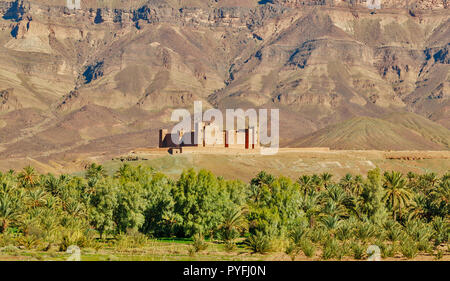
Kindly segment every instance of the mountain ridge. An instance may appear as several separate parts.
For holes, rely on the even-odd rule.
[[[85,153],[107,150],[112,154],[139,146],[157,146],[157,129],[171,126],[170,115],[174,107],[191,109],[195,100],[203,100],[205,107],[228,108],[280,108],[281,145],[287,146],[326,128],[357,118],[374,118],[366,122],[395,129],[384,116],[399,114],[407,121],[409,111],[430,121],[426,122],[415,117],[409,126],[425,126],[415,129],[428,136],[418,142],[410,140],[418,135],[402,125],[400,130],[405,142],[414,149],[449,149],[441,139],[450,139],[449,56],[450,20],[447,1],[410,1],[406,7],[403,1],[383,1],[382,9],[374,11],[367,9],[365,2],[327,1],[274,1],[264,4],[253,1],[133,1],[133,7],[118,1],[82,1],[82,10],[69,10],[64,5],[65,1],[0,1],[0,153],[1,157],[50,156],[60,153]],[[363,148],[391,149],[380,140],[380,145],[357,146]],[[425,127],[437,129],[439,133],[435,136]],[[75,116],[84,123],[78,123],[69,116]],[[318,146],[304,141],[303,145]]]
[[[411,113],[395,113],[382,118],[362,117],[356,117],[339,124],[329,126],[301,139],[292,142],[287,146],[297,147],[317,145],[319,147],[325,146],[334,149],[341,149],[345,150],[352,149],[397,150],[410,150],[431,148],[435,150],[448,150],[450,147],[449,137],[450,131],[442,126],[418,115]]]

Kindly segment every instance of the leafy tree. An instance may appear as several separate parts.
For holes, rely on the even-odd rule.
[[[177,227],[183,223],[183,217],[174,211],[175,201],[171,194],[175,184],[169,179],[165,175],[157,173],[153,177],[149,182],[145,183],[143,187],[144,191],[144,197],[145,203],[143,212],[145,219],[142,229],[144,233],[160,237],[161,236],[167,236],[172,237],[177,231]]]
[[[251,196],[249,201],[250,211],[248,217],[251,233],[255,233],[255,229],[267,234],[275,231],[279,235],[283,234],[289,226],[304,214],[298,207],[301,203],[301,198],[300,187],[297,183],[293,183],[290,179],[283,177],[275,178],[262,172],[256,178],[252,180],[252,185],[255,189],[260,190],[259,199],[255,201]],[[262,178],[270,179],[270,181],[259,180]]]
[[[118,205],[118,188],[114,181],[110,180],[102,180],[97,184],[95,194],[92,196],[90,201],[89,218],[91,225],[99,231],[101,239],[105,232],[110,232],[114,231],[115,227],[114,216],[114,212]]]
[[[401,173],[393,171],[389,173],[387,171],[384,175],[384,188],[386,193],[383,199],[387,203],[389,208],[393,211],[394,215],[394,220],[397,220],[397,213],[402,217],[402,209],[406,209],[411,203],[412,198],[412,194],[406,185],[406,181]]]
[[[198,174],[192,169],[182,173],[172,193],[175,202],[174,211],[184,218],[181,223],[181,227],[185,236],[191,236],[197,233],[203,233],[211,235],[216,230],[223,220],[226,210],[234,205],[231,201],[226,191],[226,187],[210,172],[201,169]]]
[[[126,232],[128,228],[136,230],[140,228],[144,223],[145,218],[143,214],[145,203],[143,196],[143,190],[139,183],[128,182],[128,183],[120,185],[117,191],[117,206],[114,211],[114,221],[118,232]]]

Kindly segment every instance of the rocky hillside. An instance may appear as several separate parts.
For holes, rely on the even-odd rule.
[[[438,124],[418,115],[410,113],[395,113],[387,116],[381,116],[380,118],[364,117],[355,117],[341,123],[329,126],[291,143],[288,145],[294,147],[306,147],[310,146],[327,147],[334,149],[352,150],[355,149],[367,149],[368,146],[372,149],[383,150],[387,148],[394,150],[408,151],[412,148],[422,150],[448,150],[450,147],[450,139],[448,135],[448,129]]]
[[[157,145],[157,128],[169,125],[171,109],[181,107],[191,108],[195,99],[217,108],[254,107],[280,107],[282,144],[317,145],[313,141],[319,132],[328,132],[349,119],[371,124],[370,130],[383,130],[377,126],[389,121],[372,122],[389,115],[408,112],[425,119],[439,129],[439,138],[447,138],[447,142],[437,141],[434,137],[416,138],[416,130],[402,126],[401,131],[391,127],[398,141],[411,149],[447,149],[450,136],[449,66],[450,62],[450,15],[447,0],[384,0],[380,10],[368,10],[366,1],[310,0],[209,0],[81,1],[81,10],[68,10],[64,0],[2,1],[0,8],[0,157],[70,157],[84,153],[111,153],[126,151],[135,147]],[[394,149],[398,147],[380,139],[359,144],[353,148]],[[339,140],[345,148],[352,148],[351,135],[343,135]],[[320,134],[331,138],[333,134]]]

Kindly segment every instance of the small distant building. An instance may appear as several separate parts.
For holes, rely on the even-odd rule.
[[[181,153],[181,148],[184,147],[212,148],[225,148],[248,149],[255,149],[259,148],[259,136],[256,128],[250,127],[246,129],[236,130],[221,130],[217,125],[203,122],[195,123],[194,131],[189,132],[179,131],[174,134],[169,133],[168,129],[161,129],[159,135],[159,148],[169,148],[176,153]]]

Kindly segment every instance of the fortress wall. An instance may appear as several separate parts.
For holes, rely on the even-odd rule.
[[[253,149],[245,149],[242,145],[238,145],[234,147],[227,147],[229,148],[223,147],[182,147],[182,153],[185,154],[201,153],[222,154],[260,154],[262,148],[260,147]],[[330,148],[324,147],[312,147],[310,148],[280,148],[278,153],[302,152],[330,152]]]
[[[195,124],[195,131],[187,132],[180,131],[178,134],[170,134],[167,129],[161,129],[159,135],[159,147],[164,148],[190,147],[219,148],[230,148],[243,150],[248,149],[252,150],[260,147],[257,130],[251,128],[240,130],[236,130],[222,131],[218,126],[212,125],[207,125],[203,122]],[[177,145],[172,141],[172,137],[181,140],[181,145]]]
[[[316,152],[329,152],[330,150],[330,148],[328,147],[308,147],[304,148],[279,148],[279,152],[309,152],[307,151]]]
[[[216,154],[259,154],[261,150],[247,150],[241,147],[239,148],[235,148],[215,147],[183,147],[182,149],[182,153],[185,154],[205,153]]]

